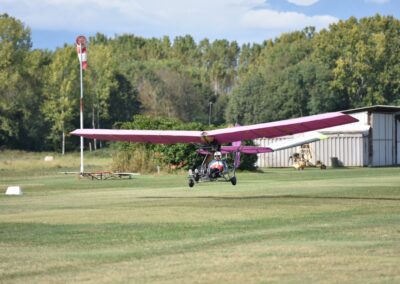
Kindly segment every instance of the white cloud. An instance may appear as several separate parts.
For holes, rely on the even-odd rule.
[[[58,30],[85,33],[101,32],[110,35],[125,33],[131,33],[147,37],[160,37],[164,35],[172,36],[190,34],[199,39],[206,37],[211,38],[224,38],[241,41],[253,41],[254,38],[262,36],[266,38],[276,36],[280,33],[303,28],[310,25],[315,26],[319,29],[325,27],[330,23],[337,21],[334,17],[326,15],[309,16],[294,12],[279,12],[269,9],[265,0],[160,0],[22,0],[0,0],[0,7],[10,15],[20,19],[32,29],[58,31]],[[316,2],[318,0],[287,0],[292,2],[303,3]]]
[[[365,0],[365,2],[369,3],[384,4],[390,2],[390,0]]]
[[[318,0],[286,0],[290,3],[301,6],[310,6],[320,1]]]
[[[256,10],[250,11],[244,15],[242,19],[242,23],[246,26],[252,28],[277,29],[283,30],[287,29],[291,30],[296,29],[300,29],[307,26],[314,26],[318,29],[324,28],[329,26],[329,24],[334,23],[338,21],[338,19],[332,16],[327,15],[315,16],[307,16],[303,14],[295,12],[279,12],[271,10],[265,9],[260,10]]]
[[[187,26],[193,26],[204,24],[208,27],[213,23],[218,23],[230,21],[235,21],[233,17],[237,17],[242,13],[265,2],[261,0],[221,0],[217,1],[209,0],[198,1],[172,0],[168,1],[158,0],[45,0],[0,0],[0,7],[2,6],[13,16],[19,17],[29,25],[35,28],[57,29],[61,28],[70,29],[74,29],[78,27],[91,27],[91,29],[101,29],[121,31],[127,31],[133,28],[137,28],[139,24],[142,26],[148,25],[165,27],[165,25],[171,25],[183,28],[182,23]]]

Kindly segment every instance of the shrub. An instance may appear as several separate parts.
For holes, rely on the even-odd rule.
[[[196,151],[196,146],[192,144],[185,144],[181,143],[165,145],[161,144],[135,143],[123,142],[119,142],[115,144],[115,153],[113,159],[113,170],[126,171],[155,172],[158,166],[167,170],[180,168],[187,169],[192,165],[199,163],[200,158]],[[153,117],[141,115],[136,115],[132,122],[127,122],[120,125],[121,129],[142,129],[165,130],[201,130],[205,128],[204,125],[197,123],[184,123],[176,119],[170,118]]]
[[[114,171],[137,171],[145,173],[155,172],[158,165],[164,170],[169,171],[179,169],[183,169],[187,170],[195,165],[199,165],[202,161],[203,157],[196,152],[197,148],[196,145],[181,143],[164,145],[160,144],[119,142],[114,144],[114,151],[112,167]],[[205,130],[207,127],[199,123],[185,123],[173,118],[168,118],[154,117],[142,115],[135,115],[133,121],[120,124],[118,128],[127,129],[138,129],[169,130]],[[257,159],[257,155],[242,155],[240,169],[255,170],[254,164]],[[253,142],[251,141],[245,143],[248,144]]]

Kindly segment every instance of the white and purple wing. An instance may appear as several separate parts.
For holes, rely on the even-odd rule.
[[[306,144],[329,138],[325,135],[318,132],[311,132],[303,136],[284,140],[280,141],[267,145],[267,147],[271,149],[271,151],[277,151],[293,147],[300,146],[304,144]]]
[[[310,116],[273,122],[244,126],[207,131],[207,140],[213,140],[219,144],[229,143],[230,142],[244,140],[252,140],[258,138],[271,138],[289,135],[311,131],[350,123],[357,122],[357,119],[349,115],[338,112],[332,112],[334,113],[329,113]]]
[[[229,143],[236,141],[251,140],[264,137],[269,138],[284,136],[316,130],[350,123],[357,122],[357,119],[349,115],[338,112],[329,113],[298,118],[268,123],[257,124],[246,126],[241,126],[208,131],[189,131],[167,130],[121,130],[99,129],[78,129],[72,132],[71,134],[88,138],[102,140],[168,144],[181,143],[214,143],[219,145]]]
[[[74,135],[81,136],[85,138],[102,140],[113,141],[139,142],[146,143],[172,144],[177,143],[203,143],[207,142],[203,140],[203,132],[199,131],[189,131],[167,130],[122,130],[100,129],[77,129],[70,134]]]

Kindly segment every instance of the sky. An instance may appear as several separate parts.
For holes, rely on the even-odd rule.
[[[168,36],[172,39],[177,36],[191,35],[197,42],[205,38],[212,40],[219,39],[236,40],[239,44],[248,43],[261,43],[267,39],[272,39],[283,33],[302,29],[307,26],[314,26],[318,31],[340,20],[345,20],[352,16],[359,18],[377,14],[393,16],[400,20],[400,0],[0,0],[0,14],[5,13],[22,21],[26,27],[31,28],[33,48],[54,50],[58,47],[63,47],[65,43],[74,45],[75,39],[78,35],[92,36],[98,32],[111,37],[123,34],[132,34],[147,38]]]

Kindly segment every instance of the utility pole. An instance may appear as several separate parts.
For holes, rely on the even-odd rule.
[[[212,107],[212,103],[210,100],[209,105],[209,125],[211,125],[211,121]]]

